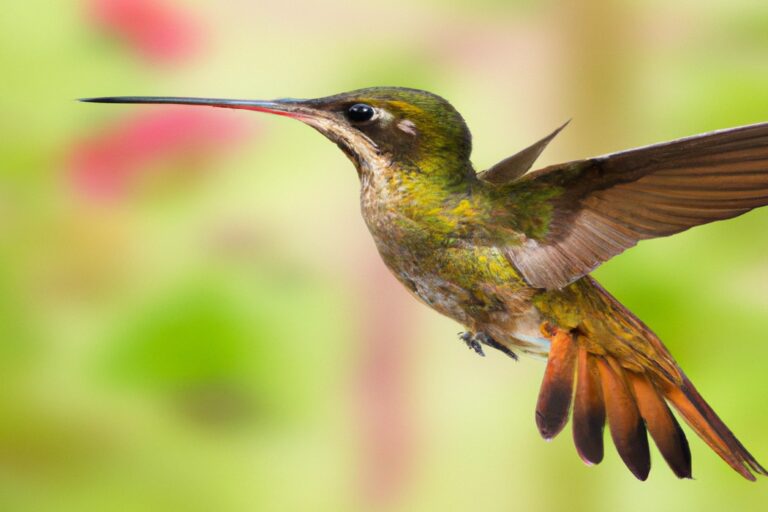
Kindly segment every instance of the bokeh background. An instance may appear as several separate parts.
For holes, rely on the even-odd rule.
[[[654,470],[646,484],[633,479],[611,447],[603,464],[586,469],[575,454],[568,432],[545,444],[536,432],[532,414],[544,365],[528,358],[516,364],[499,353],[478,359],[456,339],[460,327],[415,302],[383,268],[358,212],[358,184],[353,168],[337,148],[299,122],[251,113],[186,107],[92,105],[72,101],[83,96],[130,94],[196,95],[243,98],[314,97],[377,84],[427,88],[448,97],[465,116],[476,138],[474,160],[481,169],[544,135],[570,117],[574,121],[546,152],[542,165],[730,126],[768,120],[768,4],[763,0],[584,0],[579,2],[478,0],[413,2],[189,0],[7,1],[0,17],[0,259],[0,511],[501,510],[767,510],[768,482],[744,482],[691,434],[696,481],[677,481],[654,451]],[[768,462],[768,209],[666,239],[645,242],[597,271],[602,283],[658,332],[709,401],[758,458]]]

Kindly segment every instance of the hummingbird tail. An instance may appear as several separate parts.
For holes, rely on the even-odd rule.
[[[650,457],[646,427],[673,471],[679,478],[691,478],[691,456],[685,436],[655,385],[644,374],[625,371],[616,358],[606,355],[596,355],[589,350],[590,341],[582,335],[559,330],[551,338],[551,349],[536,409],[537,424],[543,437],[548,440],[560,432],[567,422],[571,399],[573,396],[573,438],[578,454],[589,465],[601,463],[604,453],[603,432],[607,417],[614,445],[625,464],[638,479],[645,480],[650,472]]]
[[[724,461],[745,478],[755,480],[755,474],[768,475],[766,471],[738,440],[702,397],[655,335],[631,313],[590,278],[582,292],[587,299],[576,302],[587,307],[591,319],[575,328],[567,329],[545,325],[543,329],[550,339],[551,347],[536,410],[537,426],[544,439],[551,439],[565,427],[573,400],[573,438],[579,455],[586,464],[597,464],[603,460],[603,431],[607,419],[613,441],[620,456],[632,473],[640,480],[646,480],[650,470],[650,458],[647,432],[651,436],[668,465],[679,478],[691,478],[691,454],[686,436],[669,408],[670,404],[690,426]],[[602,318],[610,324],[600,324]]]

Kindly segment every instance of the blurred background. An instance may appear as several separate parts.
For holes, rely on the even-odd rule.
[[[474,162],[480,170],[541,137],[570,117],[574,121],[543,155],[542,165],[768,119],[768,4],[763,0],[585,0],[580,2],[479,0],[363,3],[343,0],[275,2],[232,0],[90,0],[63,2],[31,1],[4,4],[0,25],[2,78],[0,152],[0,511],[488,510],[767,510],[767,482],[744,482],[690,432],[696,481],[677,481],[654,450],[654,469],[647,483],[636,482],[610,447],[603,465],[586,469],[576,455],[568,431],[550,443],[541,442],[532,417],[544,364],[527,358],[515,363],[498,352],[478,359],[456,337],[461,327],[414,301],[383,268],[358,212],[358,182],[352,166],[337,148],[299,122],[254,113],[184,107],[91,105],[74,102],[77,97],[130,94],[210,96],[240,98],[315,97],[377,84],[426,88],[445,96],[464,114],[475,136]],[[768,256],[768,209],[665,239],[645,242],[595,273],[605,286],[657,331],[703,394],[759,460],[768,463]]]

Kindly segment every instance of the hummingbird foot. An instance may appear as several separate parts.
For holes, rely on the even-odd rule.
[[[478,335],[467,331],[459,334],[460,339],[466,344],[468,348],[475,351],[480,357],[485,357],[481,342],[478,338]]]
[[[519,359],[516,353],[506,346],[497,341],[489,335],[483,332],[476,333],[464,332],[460,334],[460,339],[471,349],[481,356],[486,356],[481,345],[485,345],[496,349],[504,353],[516,361]]]

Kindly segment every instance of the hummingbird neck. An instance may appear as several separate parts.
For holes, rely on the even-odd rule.
[[[429,162],[393,162],[383,166],[363,167],[359,169],[361,181],[361,201],[364,215],[370,226],[372,221],[379,226],[373,232],[390,233],[392,229],[413,228],[422,233],[429,231],[448,233],[457,230],[478,207],[473,192],[476,179],[470,162],[454,162],[449,166],[439,166],[439,162],[433,160]]]
[[[443,159],[435,156],[415,161],[404,159],[396,160],[386,155],[380,155],[374,159],[359,160],[353,159],[363,187],[371,187],[383,193],[407,197],[417,192],[431,191],[433,197],[441,197],[455,192],[462,194],[477,181],[476,173],[472,165],[468,160],[460,161],[453,159]]]

